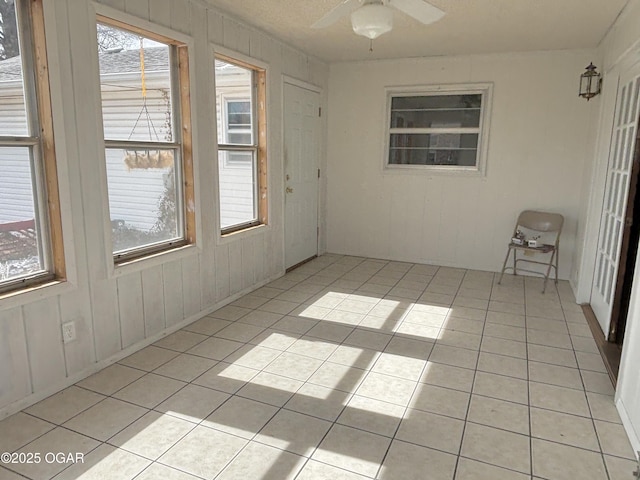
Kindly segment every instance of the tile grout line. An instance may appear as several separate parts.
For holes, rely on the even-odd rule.
[[[273,414],[256,433],[253,434],[251,438],[247,440],[245,437],[238,437],[248,441],[225,465],[218,473],[214,478],[216,478],[224,472],[224,471],[252,442],[257,441],[255,442],[274,448],[278,448],[268,445],[264,444],[256,440],[255,439],[264,428],[283,410],[285,406],[289,401],[295,395],[295,391],[288,400],[282,405],[278,407],[268,403],[258,401],[254,399],[240,396],[238,393],[242,388],[242,387],[233,393],[221,404],[217,407],[206,417],[197,424],[206,428],[211,428],[222,432],[231,435],[238,436],[228,432],[223,431],[225,430],[219,430],[214,427],[209,427],[203,424],[209,416],[219,409],[225,404],[231,401],[231,399],[235,397],[266,404],[273,407],[276,407],[276,410]],[[268,373],[263,370],[274,361],[281,357],[285,352],[287,350],[282,350],[279,355],[261,369],[260,369],[258,374],[263,372]],[[307,457],[299,455],[306,458],[304,465],[302,465],[297,475],[301,472],[304,467],[310,460],[313,452]],[[225,357],[220,362],[224,361],[225,359],[234,354],[238,350],[243,347],[239,347],[239,348]],[[165,454],[169,452],[173,448],[177,445],[178,441],[169,448]],[[325,434],[325,437],[331,429],[333,427],[329,427],[329,428]],[[299,390],[306,382],[302,382],[304,383],[297,389]],[[317,368],[319,369],[324,363],[324,362]],[[236,322],[240,319],[237,319],[232,322]],[[244,341],[245,345],[250,344]],[[299,412],[294,412],[302,415],[304,415]],[[259,334],[253,337],[253,338],[257,337]],[[210,337],[211,339],[215,334]],[[280,449],[282,451],[288,451],[284,450]],[[245,386],[247,383],[245,381]],[[313,449],[315,450],[317,447]]]
[[[527,409],[529,424],[529,473],[533,478],[534,472],[534,463],[533,440],[533,424],[531,398],[531,376],[530,371],[529,348],[528,316],[527,301],[527,295],[526,280],[523,280],[524,312],[525,334],[526,348],[525,352],[526,356],[526,364],[527,368],[526,372],[528,408]]]
[[[472,380],[471,385],[471,391],[469,394],[469,400],[467,406],[462,430],[460,440],[460,445],[459,445],[454,467],[453,476],[457,476],[459,464],[462,457],[462,453],[469,416],[473,399],[473,395],[480,357],[480,350],[486,327],[486,319],[488,309],[485,313],[485,318],[482,329],[481,342],[479,348]],[[489,299],[491,298],[491,294],[493,290],[493,282],[495,278],[495,273],[492,278],[491,290],[490,292]],[[464,281],[464,276],[461,283]],[[454,303],[455,301],[455,295],[454,297]]]
[[[585,401],[590,414],[590,418],[593,429],[594,435],[600,451],[600,455],[606,477],[604,480],[610,480],[611,478],[602,445],[593,414],[591,403],[587,394],[587,386],[586,386],[576,351],[574,345],[573,335],[569,335],[570,340],[578,369],[584,392]],[[564,307],[561,301],[561,308],[566,321],[566,317]]]
[[[436,344],[436,342],[434,342],[428,355],[424,365],[422,367],[419,376],[408,403],[404,408],[402,416],[391,437],[391,440],[381,460],[377,471],[376,472],[375,478],[379,477],[382,471],[384,464],[395,441],[402,441],[397,436],[409,410],[412,401],[420,384],[420,380],[423,376],[428,364],[428,358]],[[439,270],[438,268],[425,287],[423,294]],[[405,314],[400,319],[400,326],[404,321]],[[406,313],[412,310],[415,303],[405,312]],[[403,338],[401,337],[396,337],[396,332],[394,331],[392,338]]]

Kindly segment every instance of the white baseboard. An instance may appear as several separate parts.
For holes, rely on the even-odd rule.
[[[640,436],[634,427],[628,414],[625,406],[621,399],[617,399],[616,404],[617,409],[622,421],[622,423],[629,438],[632,447],[634,452],[640,452]]]

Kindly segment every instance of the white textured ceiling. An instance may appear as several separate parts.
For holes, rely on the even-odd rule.
[[[369,40],[352,33],[348,17],[321,31],[310,28],[311,24],[343,0],[208,0],[210,4],[240,20],[264,30],[305,52],[329,62],[354,60],[481,53],[589,48],[597,46],[628,0],[430,0],[432,4],[447,12],[443,19],[427,27],[395,10],[393,31],[378,38],[373,44],[374,52],[369,52]]]

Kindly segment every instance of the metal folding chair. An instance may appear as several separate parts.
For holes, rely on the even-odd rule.
[[[534,264],[547,266],[546,273],[520,268],[520,271],[542,275],[544,276],[544,280],[542,293],[545,293],[547,283],[552,267],[555,272],[555,285],[558,281],[558,258],[559,240],[564,221],[564,217],[559,214],[527,210],[520,213],[517,220],[512,237],[512,241],[508,244],[508,250],[506,255],[498,284],[501,284],[505,270],[512,269],[514,275],[517,275],[519,261]],[[523,246],[513,242],[518,231],[525,229],[531,233],[535,233],[540,235],[547,234],[555,234],[555,239],[554,243],[542,243],[536,246],[529,246],[525,240]],[[518,252],[529,255],[534,254],[545,254],[550,256],[547,262],[525,258],[518,255]],[[509,257],[513,251],[513,267],[507,265]]]

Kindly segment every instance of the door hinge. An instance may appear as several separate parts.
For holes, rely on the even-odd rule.
[[[321,117],[322,113],[322,107],[318,107],[320,108],[318,109],[319,115],[317,116]]]
[[[319,237],[320,230],[318,226],[317,229],[317,237]]]
[[[317,173],[317,177],[320,178],[320,169],[318,169]]]

